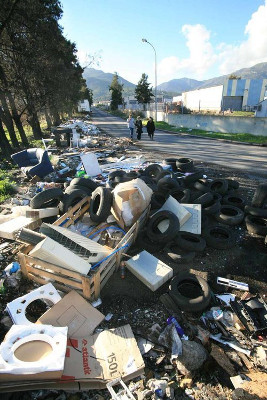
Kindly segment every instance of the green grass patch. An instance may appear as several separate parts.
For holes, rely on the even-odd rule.
[[[15,182],[12,181],[12,175],[11,173],[4,170],[0,170],[0,202],[3,202],[13,194],[15,193]]]
[[[155,123],[157,129],[166,130],[179,133],[179,132],[194,135],[212,138],[231,140],[233,141],[260,144],[267,144],[267,136],[255,136],[251,134],[247,133],[230,133],[212,132],[208,132],[203,130],[186,128],[179,128],[162,121]]]
[[[234,116],[249,117],[253,117],[255,116],[255,112],[251,111],[253,112],[245,111],[233,111],[230,115],[230,116]]]

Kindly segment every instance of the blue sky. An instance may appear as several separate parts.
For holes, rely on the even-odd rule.
[[[157,54],[157,68],[158,84],[174,79],[185,77],[201,80],[229,73],[238,69],[249,67],[261,62],[267,62],[267,0],[135,0],[131,1],[121,0],[62,0],[63,17],[60,21],[65,36],[76,44],[81,65],[86,65],[86,55],[96,55],[100,63],[91,66],[106,72],[116,72],[124,78],[136,84],[141,77],[142,73],[148,74],[150,83],[154,86],[154,66],[155,59],[153,50],[149,44],[141,42],[144,37],[155,46]]]

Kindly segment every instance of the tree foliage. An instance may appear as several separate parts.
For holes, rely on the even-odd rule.
[[[138,102],[139,103],[145,105],[146,103],[150,103],[153,96],[154,96],[152,92],[152,88],[151,88],[149,83],[148,82],[148,76],[144,73],[143,73],[141,78],[138,83],[135,89],[135,96]]]
[[[230,80],[234,80],[235,79],[240,80],[241,78],[241,76],[238,76],[234,74],[230,74],[232,75],[229,75],[228,79]]]
[[[117,110],[119,105],[121,105],[123,102],[122,94],[123,92],[123,84],[120,84],[118,79],[119,79],[117,72],[115,72],[110,86],[109,89],[111,92],[111,105],[110,103],[111,110]]]
[[[82,69],[77,60],[75,44],[65,38],[58,22],[62,15],[60,0],[0,0],[1,12],[0,17],[0,105],[2,112],[0,116],[1,121],[8,130],[13,146],[18,147],[18,143],[13,136],[15,124],[20,134],[23,144],[27,146],[27,139],[21,123],[27,121],[30,125],[36,140],[42,136],[39,120],[41,115],[45,112],[47,119],[51,117],[53,124],[58,125],[60,121],[59,115],[66,112],[71,113],[80,98],[80,91],[83,84]]]

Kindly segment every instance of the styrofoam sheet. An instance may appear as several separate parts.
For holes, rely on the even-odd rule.
[[[17,298],[7,304],[7,310],[11,318],[15,324],[22,325],[32,325],[33,323],[29,321],[26,317],[26,309],[29,305],[29,304],[38,299],[43,299],[48,300],[54,305],[61,300],[61,297],[56,289],[51,283],[42,286],[28,293],[23,296]]]
[[[146,251],[142,251],[142,252],[133,257],[125,262],[129,270],[149,288],[150,290],[155,291],[167,281],[172,278],[173,274],[173,269]]]
[[[186,209],[186,210],[190,212],[191,216],[182,226],[181,230],[184,231],[196,234],[201,234],[201,204],[183,204],[183,205]]]
[[[2,374],[11,374],[15,375],[24,374],[26,378],[28,374],[35,374],[43,372],[63,370],[64,366],[65,356],[67,341],[67,327],[54,327],[50,325],[33,325],[29,326],[19,325],[13,325],[7,334],[4,341],[0,344],[0,378]],[[52,348],[52,352],[45,357],[45,355],[33,362],[23,361],[15,357],[15,352],[19,347],[29,343],[28,347],[30,350],[30,344],[39,341],[41,346],[46,343]]]

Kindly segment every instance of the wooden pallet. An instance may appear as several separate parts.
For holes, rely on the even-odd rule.
[[[49,263],[28,255],[33,246],[24,246],[22,250],[18,255],[18,259],[20,264],[23,275],[29,279],[41,284],[45,284],[51,282],[58,289],[65,292],[76,290],[87,299],[94,300],[100,296],[100,292],[111,276],[118,268],[123,254],[127,251],[134,241],[139,231],[146,221],[150,209],[146,209],[137,221],[115,247],[113,251],[120,249],[101,263],[95,270],[91,269],[88,275],[81,274],[75,271],[72,271],[60,266]],[[82,200],[70,210],[58,219],[54,224],[60,226],[67,227],[73,224],[86,213],[89,207],[91,197],[87,197]]]

